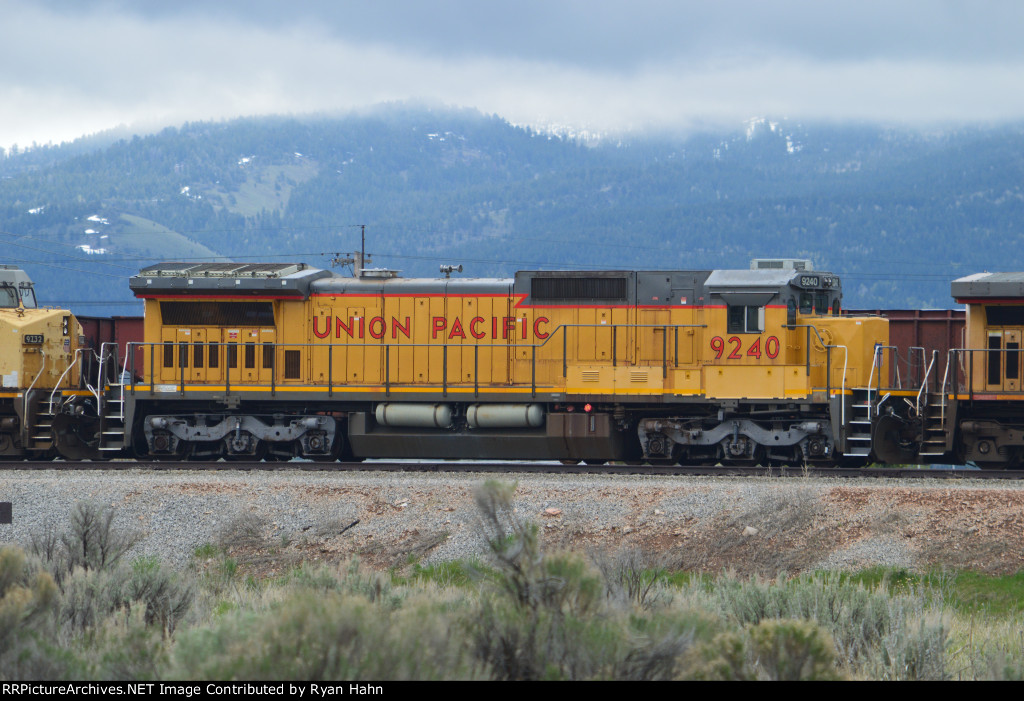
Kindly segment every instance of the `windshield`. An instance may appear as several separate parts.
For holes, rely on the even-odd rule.
[[[16,289],[9,285],[0,286],[0,308],[14,308],[18,306],[18,298]]]
[[[37,304],[34,292],[34,288],[30,285],[28,286],[24,286],[20,288],[21,297],[25,308],[36,308]]]

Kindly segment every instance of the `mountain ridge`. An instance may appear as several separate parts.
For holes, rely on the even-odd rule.
[[[43,147],[0,159],[0,241],[7,241],[8,262],[23,264],[38,283],[41,299],[116,301],[120,306],[79,307],[89,313],[110,313],[131,300],[125,281],[120,292],[107,276],[126,278],[142,266],[181,251],[181,257],[298,260],[325,267],[333,254],[358,249],[358,225],[365,225],[374,262],[416,276],[435,275],[438,262],[464,262],[473,276],[508,276],[518,268],[745,268],[753,257],[805,258],[844,277],[847,308],[950,307],[949,280],[967,273],[1024,263],[1016,255],[1024,228],[1024,127],[1012,125],[928,134],[872,125],[812,125],[790,120],[756,118],[732,132],[575,139],[525,128],[476,111],[397,104],[343,117],[267,117],[192,123],[106,144],[103,135],[88,137],[95,146]],[[161,231],[171,243],[152,243]],[[68,280],[68,269],[85,272]]]

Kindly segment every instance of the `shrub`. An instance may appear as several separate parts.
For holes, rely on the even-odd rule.
[[[60,678],[66,674],[69,664],[66,656],[54,651],[55,630],[52,624],[52,613],[58,602],[58,590],[51,576],[37,563],[32,563],[18,547],[5,546],[0,549],[0,680]]]
[[[815,624],[808,621],[778,619],[762,621],[749,630],[751,649],[759,670],[769,679],[780,681],[815,680],[833,680],[841,678],[836,669],[836,655],[830,636]]]
[[[475,666],[463,639],[451,629],[451,618],[435,610],[431,601],[398,608],[383,607],[356,593],[299,591],[289,594],[280,605],[261,613],[230,611],[206,627],[180,632],[174,652],[172,675],[197,679],[305,680],[316,681],[355,678],[386,680],[473,678]]]
[[[140,535],[135,532],[114,527],[115,510],[91,501],[77,502],[72,510],[69,528],[59,532],[52,524],[48,524],[41,533],[31,535],[30,548],[46,565],[58,584],[75,569],[94,570],[104,570],[114,567],[127,552],[139,542]]]

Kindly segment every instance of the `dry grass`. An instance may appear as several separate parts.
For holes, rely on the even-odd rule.
[[[783,492],[768,491],[745,503],[739,510],[721,514],[708,523],[694,530],[681,546],[680,552],[671,564],[674,569],[703,572],[717,572],[727,568],[741,574],[753,574],[772,577],[781,572],[793,573],[806,570],[821,560],[822,554],[838,546],[843,534],[828,526],[824,506],[812,490],[800,488]]]

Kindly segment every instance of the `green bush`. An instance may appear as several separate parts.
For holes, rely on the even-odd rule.
[[[225,613],[210,624],[179,633],[173,656],[172,676],[212,680],[229,679],[330,681],[344,678],[383,679],[452,679],[475,678],[475,665],[461,637],[452,630],[451,620],[427,601],[396,608],[381,605],[362,595],[338,592],[316,593],[301,590],[290,593],[281,604],[260,613],[234,611]]]
[[[59,592],[51,576],[36,562],[31,562],[19,548],[7,546],[0,548],[0,680],[31,679],[50,679],[62,677],[68,669],[68,660],[54,650],[55,631],[52,614],[58,604]]]

